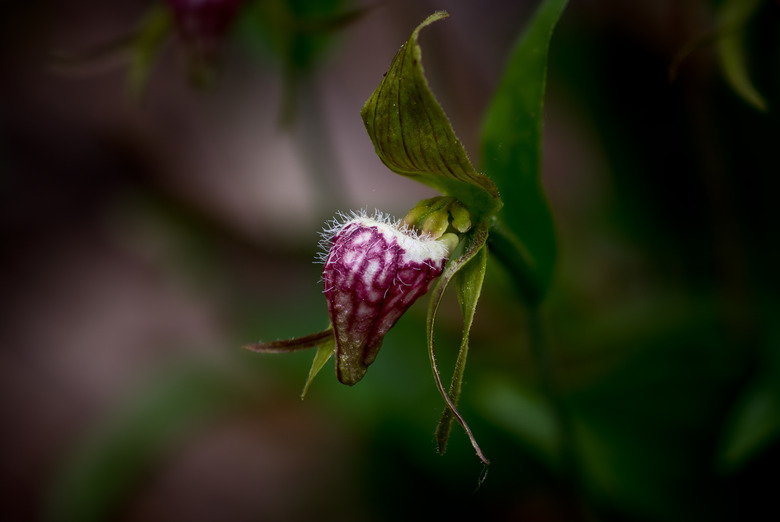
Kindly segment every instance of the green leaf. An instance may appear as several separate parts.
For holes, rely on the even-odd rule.
[[[301,394],[301,399],[304,399],[313,380],[334,353],[335,347],[335,337],[332,335],[319,345],[316,353],[305,384]]]
[[[728,0],[720,7],[719,14],[720,25],[723,29],[723,35],[717,42],[718,55],[722,71],[727,81],[734,91],[745,101],[760,111],[767,111],[767,104],[764,98],[755,87],[750,79],[747,67],[744,45],[744,40],[747,24],[763,4],[762,0]]]
[[[545,0],[540,6],[526,30],[517,43],[484,120],[481,138],[481,149],[485,172],[496,182],[505,204],[501,217],[506,225],[522,244],[528,255],[526,272],[531,279],[526,284],[536,288],[536,294],[543,297],[550,283],[556,256],[556,242],[553,218],[541,182],[542,126],[549,43],[554,29],[566,5],[568,0]]]
[[[487,239],[487,224],[481,223],[466,235],[462,252],[460,256],[449,261],[432,292],[427,319],[427,336],[428,352],[436,385],[446,404],[447,409],[463,428],[470,440],[478,456],[485,466],[489,466],[489,461],[484,455],[466,422],[458,411],[455,403],[444,388],[436,359],[434,343],[434,326],[435,318],[445,290],[454,276],[483,250]],[[469,299],[476,299],[479,292],[467,291]],[[478,270],[479,262],[478,262],[472,270]]]
[[[420,30],[430,24],[449,16],[445,11],[439,11],[430,16],[417,27],[395,56],[384,78],[364,106],[361,113],[366,129],[381,161],[394,172],[414,179],[462,202],[477,222],[496,213],[502,204],[495,186],[491,180],[474,169],[465,150],[455,134],[443,110],[430,90],[423,72],[421,51],[417,41]]]
[[[463,317],[463,330],[461,343],[449,391],[449,395],[453,403],[457,405],[460,396],[462,383],[469,347],[469,339],[470,331],[485,275],[487,259],[487,248],[483,245],[477,252],[460,270],[455,273],[455,281],[458,299]],[[453,411],[446,406],[436,431],[439,453],[444,454],[454,418]]]
[[[172,11],[165,5],[155,5],[148,12],[142,23],[132,49],[128,82],[131,95],[137,98],[142,95],[147,85],[149,76],[163,44],[172,33],[173,23]]]

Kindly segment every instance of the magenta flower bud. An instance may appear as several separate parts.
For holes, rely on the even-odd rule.
[[[194,54],[205,57],[210,57],[218,48],[236,14],[238,9],[245,0],[165,0],[173,12],[178,29],[182,37],[192,48]]]
[[[436,240],[418,234],[411,228],[377,213],[373,219],[361,214],[331,229],[330,248],[324,258],[323,280],[330,318],[335,333],[337,378],[344,384],[353,385],[363,377],[369,365],[375,360],[385,335],[408,308],[421,296],[427,292],[431,281],[440,275],[453,244],[453,237]]]

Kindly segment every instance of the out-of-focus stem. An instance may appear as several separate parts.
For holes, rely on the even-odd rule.
[[[557,381],[550,351],[545,332],[541,307],[543,292],[534,279],[535,263],[525,246],[515,235],[496,220],[491,226],[488,244],[491,254],[504,265],[522,302],[527,305],[529,343],[533,359],[538,369],[542,391],[548,399],[558,428],[559,470],[562,476],[567,478],[573,482],[577,482],[577,469],[571,421]]]
[[[565,404],[556,376],[553,362],[544,327],[543,316],[539,307],[535,306],[528,309],[528,329],[529,343],[532,355],[539,372],[541,389],[551,404],[557,427],[559,456],[558,469],[562,477],[576,484],[578,474],[571,418]]]
[[[519,294],[523,302],[530,306],[536,307],[542,299],[542,293],[538,284],[534,281],[533,274],[535,270],[535,262],[525,246],[518,238],[499,221],[495,219],[491,224],[488,239],[488,247],[492,255],[504,265],[511,276],[516,290]]]

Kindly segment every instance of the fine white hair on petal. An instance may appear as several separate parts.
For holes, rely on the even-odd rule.
[[[336,215],[325,223],[323,230],[319,232],[320,238],[318,244],[319,250],[315,257],[315,263],[325,264],[331,248],[333,238],[350,222],[361,217],[368,216],[365,208],[358,211],[352,210],[348,212],[337,211]]]
[[[366,209],[346,212],[338,211],[335,217],[327,221],[319,234],[321,238],[318,244],[319,250],[315,257],[315,263],[324,264],[329,256],[334,237],[346,226],[354,222],[360,222],[368,226],[377,225],[384,225],[394,232],[402,245],[408,247],[411,239],[422,243],[414,250],[426,257],[439,258],[446,258],[446,249],[436,241],[431,239],[430,234],[418,232],[402,220],[395,218],[388,214],[375,209],[371,216]]]

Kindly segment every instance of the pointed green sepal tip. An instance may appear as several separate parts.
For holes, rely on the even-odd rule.
[[[335,337],[331,336],[319,345],[313,361],[306,381],[299,398],[304,399],[314,379],[327,362],[333,355],[335,350]]]
[[[746,42],[749,29],[749,24],[758,14],[764,3],[760,0],[727,0],[720,5],[717,15],[719,20],[720,29],[717,41],[717,51],[721,69],[727,82],[738,96],[759,111],[764,112],[768,111],[768,104],[765,98],[756,87],[750,76],[748,52],[746,48]]]
[[[306,349],[317,348],[315,356],[305,384],[301,394],[301,400],[305,397],[313,380],[334,353],[335,347],[335,337],[332,325],[326,330],[305,336],[296,338],[266,342],[251,343],[243,345],[244,349],[260,353],[287,353]]]
[[[491,179],[474,169],[463,146],[456,136],[445,113],[430,90],[422,66],[422,53],[417,41],[421,29],[449,15],[444,11],[438,11],[427,18],[417,27],[392,60],[388,71],[361,111],[365,127],[381,161],[392,171],[434,188],[443,194],[457,198],[479,221],[495,214],[503,206],[497,190]]]

